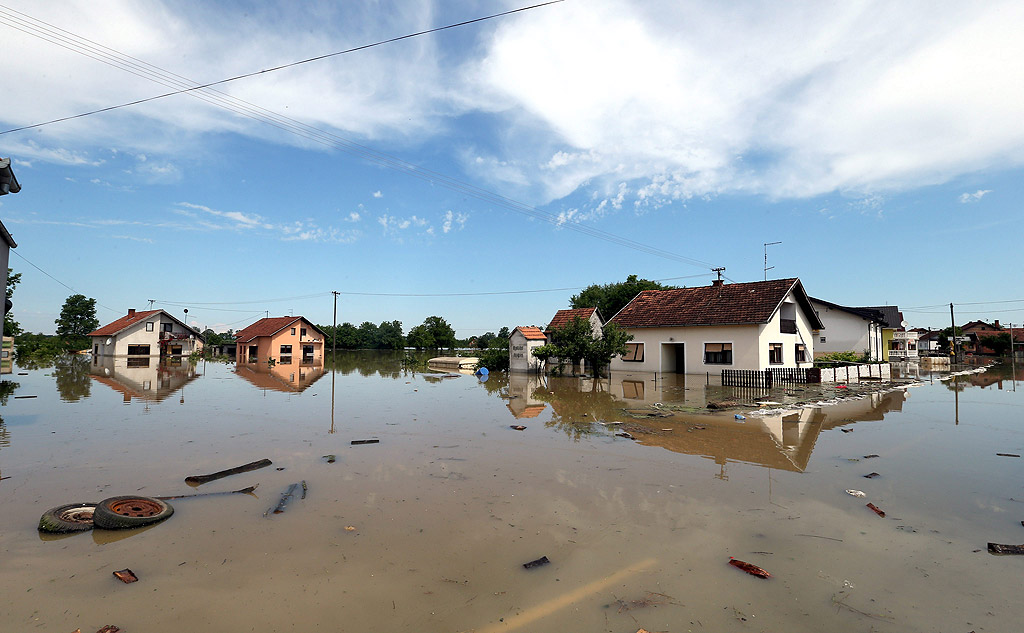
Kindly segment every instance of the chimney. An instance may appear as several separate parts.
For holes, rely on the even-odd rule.
[[[136,311],[135,309],[128,309],[128,314],[127,316],[131,317],[135,315]]]
[[[997,329],[1001,329],[1000,322],[998,319],[994,321],[994,327]]]
[[[712,281],[712,286],[714,287],[723,285],[723,280],[721,279],[716,279]]]

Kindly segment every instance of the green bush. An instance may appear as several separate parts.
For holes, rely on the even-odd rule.
[[[479,361],[476,368],[484,367],[489,371],[508,371],[510,363],[508,344],[507,340],[499,339],[492,339],[486,349],[480,351],[477,355]]]

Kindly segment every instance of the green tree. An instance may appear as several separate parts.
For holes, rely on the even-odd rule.
[[[56,335],[64,341],[68,349],[79,350],[89,348],[89,341],[86,335],[99,327],[95,309],[96,301],[81,294],[76,294],[68,297],[63,305],[59,318],[55,320],[57,327]]]
[[[369,321],[365,321],[359,325],[358,332],[359,348],[364,349],[377,349],[379,340],[379,329],[377,325]]]
[[[407,336],[407,344],[412,347],[418,350],[435,348],[433,337],[428,329],[425,325],[418,325],[411,328]]]
[[[393,349],[395,350],[404,348],[405,344],[405,340],[403,333],[402,323],[397,320],[389,322],[382,322],[378,328],[378,348],[383,349]]]
[[[559,358],[559,372],[566,361],[571,363],[575,375],[576,366],[584,359],[589,363],[595,376],[599,376],[614,356],[626,353],[626,345],[633,337],[615,324],[609,324],[603,329],[601,337],[595,337],[590,320],[577,316],[560,328],[547,333],[551,342],[533,350],[532,354],[543,361],[555,357]]]
[[[476,347],[480,349],[487,349],[489,346],[491,341],[497,338],[493,332],[486,332],[486,333],[477,338],[475,342]]]
[[[979,337],[979,341],[982,346],[991,349],[998,356],[1006,355],[1011,346],[1010,335],[1007,331],[994,335],[987,335]]]
[[[637,275],[629,275],[624,282],[588,286],[578,294],[571,297],[570,307],[574,309],[596,307],[603,318],[610,319],[640,292],[646,290],[655,290],[672,289],[676,286],[669,286],[656,282],[638,278]]]
[[[601,376],[604,368],[608,366],[613,357],[623,355],[627,352],[626,344],[634,338],[616,323],[608,323],[603,329],[603,334],[601,338],[593,339],[591,344],[585,352],[584,357],[590,364],[595,376]]]
[[[506,326],[503,326],[499,331],[497,335],[498,338],[507,341],[510,339],[511,333],[510,329]]]
[[[3,335],[15,337],[21,334],[23,330],[18,322],[14,320],[10,311],[6,311],[4,316]],[[14,291],[21,279],[21,273],[14,274],[12,269],[8,268],[7,274],[6,291],[6,301],[12,300]]]
[[[423,325],[428,332],[432,340],[433,348],[438,349],[449,349],[454,347],[456,343],[456,339],[454,330],[442,317],[436,316],[430,316],[425,319]]]
[[[507,339],[503,341],[497,338],[492,338],[487,348],[480,351],[477,355],[478,359],[477,368],[486,368],[491,372],[508,370],[510,365],[510,359]]]

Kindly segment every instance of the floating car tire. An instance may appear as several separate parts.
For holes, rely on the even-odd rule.
[[[78,503],[62,505],[49,509],[41,516],[38,526],[38,531],[52,533],[69,533],[92,530],[94,526],[93,518],[95,509],[98,504],[94,502]]]
[[[148,497],[130,495],[108,498],[96,505],[93,520],[95,527],[105,529],[129,529],[153,524],[161,521],[171,516],[174,511],[172,506],[164,501]]]

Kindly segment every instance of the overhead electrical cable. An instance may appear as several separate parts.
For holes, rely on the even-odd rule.
[[[571,221],[499,194],[359,144],[353,141],[216,90],[206,90],[211,86],[283,68],[371,47],[377,45],[553,4],[549,2],[379,42],[375,44],[362,46],[216,82],[202,84],[170,72],[21,13],[14,17],[0,10],[0,22],[80,54],[166,86],[180,86],[178,90],[164,95],[53,121],[66,120],[176,94],[184,93],[235,113],[362,159],[475,198],[520,214],[633,250],[703,268],[712,268],[710,263],[654,247],[608,232]],[[2,134],[49,124],[44,123],[0,132]],[[15,19],[19,27],[9,23]]]
[[[69,285],[58,279],[29,260],[16,250],[11,250],[10,252],[16,255],[31,266],[44,275],[74,293],[79,293],[76,289]],[[109,307],[97,301],[96,305],[116,313],[119,313],[120,311]]]

